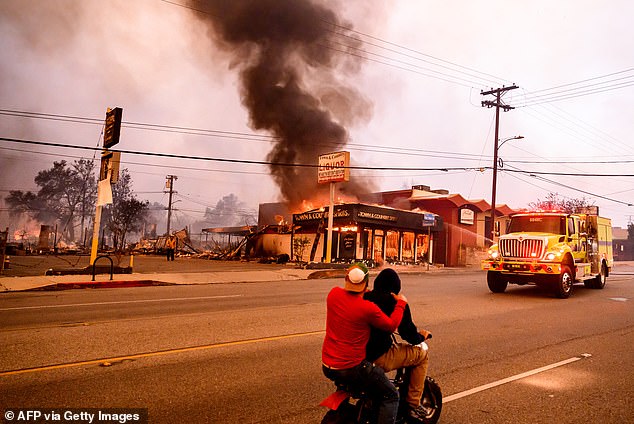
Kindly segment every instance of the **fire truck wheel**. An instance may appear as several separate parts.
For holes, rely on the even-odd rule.
[[[608,271],[607,267],[605,263],[602,263],[600,273],[593,281],[593,288],[596,289],[603,289],[605,286],[608,273]]]
[[[491,292],[496,293],[502,293],[506,290],[508,283],[504,278],[501,273],[493,271],[487,271],[487,283],[489,288]]]
[[[555,293],[557,297],[562,299],[567,298],[571,295],[574,279],[572,272],[569,266],[563,265],[559,276],[557,282],[555,289]]]

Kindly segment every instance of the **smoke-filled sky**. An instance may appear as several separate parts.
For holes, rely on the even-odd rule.
[[[515,84],[520,88],[508,91],[502,100],[515,109],[500,114],[499,139],[522,135],[524,139],[505,142],[499,151],[504,164],[498,179],[497,201],[519,209],[553,192],[568,198],[587,198],[617,225],[626,226],[634,208],[634,141],[634,31],[631,24],[634,6],[630,1],[540,0],[530,2],[484,1],[373,0],[365,2],[288,0],[217,1],[207,0],[111,0],[2,0],[0,6],[0,137],[90,147],[99,146],[106,107],[122,107],[124,123],[119,150],[220,159],[224,161],[167,158],[123,153],[122,160],[132,176],[138,197],[166,204],[165,175],[175,175],[179,213],[200,219],[205,208],[232,192],[249,206],[286,199],[295,202],[316,197],[316,170],[243,162],[316,163],[318,154],[341,150],[351,151],[352,165],[382,169],[352,169],[352,183],[338,187],[346,197],[362,190],[395,190],[422,184],[490,202],[495,112],[481,106],[481,100],[495,100],[480,91]],[[93,151],[0,141],[0,197],[15,189],[35,190],[34,174],[52,166],[53,160],[93,157]]]

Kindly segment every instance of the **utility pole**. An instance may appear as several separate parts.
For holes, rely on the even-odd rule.
[[[514,84],[512,86],[493,89],[485,92],[481,90],[481,95],[495,95],[496,99],[495,101],[482,101],[481,105],[489,108],[496,107],[495,137],[494,144],[493,174],[492,191],[491,218],[491,242],[493,243],[495,235],[496,188],[497,182],[498,147],[499,137],[499,112],[501,107],[506,112],[515,108],[504,104],[503,104],[501,100],[502,95],[508,91],[519,88],[519,87]]]
[[[172,175],[167,175],[166,178],[166,187],[169,191],[168,209],[167,222],[167,234],[169,237],[170,233],[171,218],[172,208],[172,199],[173,193],[175,193],[173,190],[173,184],[175,179],[176,181],[177,177],[178,176]]]

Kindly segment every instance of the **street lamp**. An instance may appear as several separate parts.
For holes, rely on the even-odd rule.
[[[519,139],[523,139],[524,137],[520,135],[516,136],[510,137],[500,141],[496,136],[494,148],[493,171],[492,192],[491,215],[491,242],[493,242],[495,235],[495,227],[496,195],[497,179],[498,157],[498,151],[501,146],[506,142],[510,140]]]

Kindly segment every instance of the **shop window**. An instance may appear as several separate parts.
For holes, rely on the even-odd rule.
[[[429,235],[418,234],[416,237],[416,262],[423,262],[428,260],[429,239]]]
[[[399,232],[395,231],[387,231],[386,238],[386,248],[385,254],[387,262],[397,262],[399,259]]]
[[[384,234],[383,230],[375,230],[373,240],[373,252],[374,260],[377,264],[381,264],[384,259],[384,252],[383,248],[384,238]]]
[[[415,254],[414,246],[415,236],[414,232],[402,232],[402,260],[408,262],[414,262]]]
[[[372,233],[371,229],[364,229],[362,235],[363,250],[364,254],[363,259],[372,259]]]

